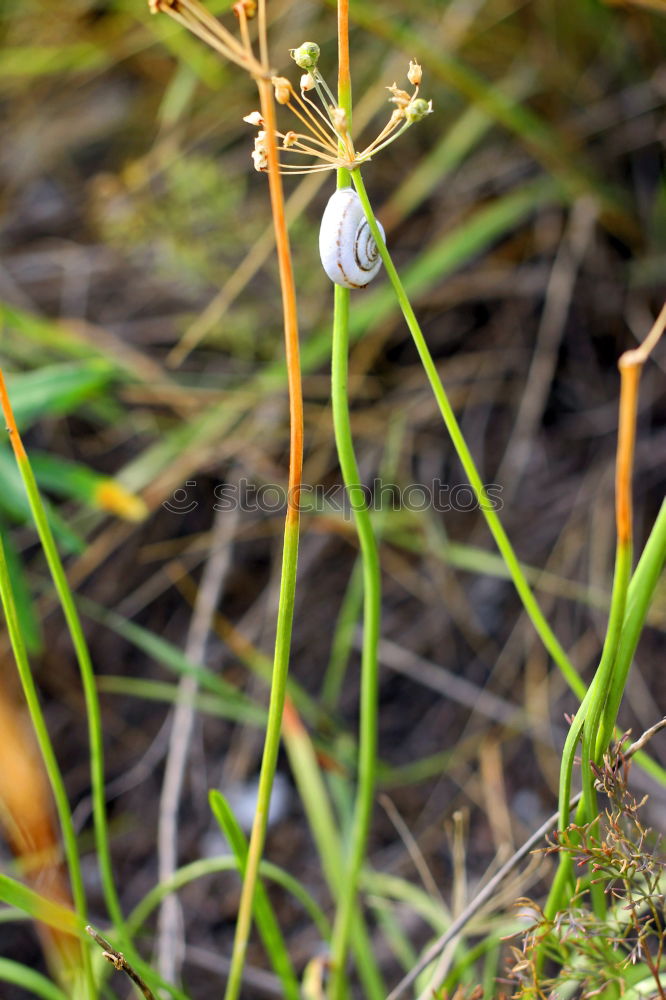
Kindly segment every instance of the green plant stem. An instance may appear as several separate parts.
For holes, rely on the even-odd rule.
[[[290,766],[321,863],[323,872],[333,898],[338,904],[344,883],[343,874],[345,870],[342,845],[329,795],[314,747],[296,712],[285,712],[283,731],[284,744],[288,755]],[[350,947],[353,951],[360,984],[365,1000],[382,1000],[386,995],[386,989],[376,964],[370,937],[360,906],[357,900],[353,917]]]
[[[251,924],[256,884],[265,841],[271,793],[280,743],[280,735],[288,672],[296,583],[299,534],[299,520],[288,516],[285,526],[272,681],[256,808],[244,871],[243,891],[239,908],[232,959],[225,995],[226,1000],[239,996]]]
[[[78,846],[65,786],[43,714],[20,628],[9,571],[5,555],[3,542],[0,535],[0,594],[11,645],[31,720],[55,802],[60,824],[75,910],[82,924],[87,921],[87,906]],[[89,949],[82,944],[82,957],[83,971],[88,997],[96,996],[90,958]]]
[[[274,910],[262,880],[260,878],[256,886],[254,912],[255,920],[266,950],[276,974],[281,981],[284,1000],[299,1000],[299,984]],[[227,801],[219,790],[213,788],[209,793],[209,804],[222,833],[233,853],[242,877],[246,862],[248,846],[246,838]]]
[[[585,693],[585,686],[551,628],[534,596],[499,518],[493,509],[484,486],[441,381],[435,364],[399,276],[394,266],[378,227],[359,170],[355,169],[350,174],[362,203],[369,225],[396,296],[413,339],[441,414],[457,454],[478,501],[482,513],[510,574],[517,592],[529,617],[541,640],[572,689],[581,699]]]
[[[376,776],[378,672],[378,650],[381,604],[381,586],[378,550],[354,451],[348,400],[349,290],[336,285],[335,293],[332,358],[332,398],[334,430],[339,462],[355,520],[360,545],[363,568],[364,602],[358,785],[350,849],[345,869],[333,932],[332,953],[333,977],[331,995],[335,1000],[342,995],[345,965],[355,905],[359,876],[365,853],[372,809]]]
[[[592,696],[583,728],[582,763],[582,780],[584,813],[586,821],[591,821],[597,813],[597,800],[591,763],[598,763],[608,747],[597,744],[602,716],[611,691],[615,665],[626,608],[628,587],[631,575],[632,557],[632,546],[630,542],[618,545],[609,620],[600,663],[590,687]]]
[[[358,779],[350,843],[334,921],[331,951],[332,977],[330,994],[333,1000],[342,1000],[346,992],[346,959],[357,906],[358,882],[365,854],[371,818],[376,778],[378,677],[378,650],[381,610],[381,576],[378,549],[354,451],[348,396],[349,313],[350,291],[336,284],[334,288],[334,309],[332,359],[332,403],[334,432],[339,463],[352,508],[361,551],[363,583],[363,643],[362,647]],[[338,104],[345,111],[349,130],[352,123],[352,94],[349,57],[349,0],[338,0]],[[337,171],[337,188],[349,186],[350,172],[343,168]]]
[[[284,535],[282,564],[270,698],[256,809],[248,849],[229,973],[225,994],[226,1000],[236,1000],[240,993],[253,911],[255,892],[266,835],[270,800],[280,741],[281,726],[287,685],[295,596],[298,557],[303,450],[303,411],[296,292],[285,215],[284,197],[275,138],[277,128],[275,102],[269,72],[256,79],[267,136],[268,175],[271,209],[279,269],[288,382],[290,421],[289,486]],[[267,49],[265,0],[259,0],[259,31],[262,60],[265,66]]]
[[[560,770],[558,830],[562,831],[569,826],[571,788],[576,749],[582,734],[582,777],[583,795],[576,812],[576,824],[589,823],[596,817],[597,801],[591,762],[597,763],[606,748],[596,744],[604,708],[610,693],[614,666],[624,617],[631,565],[631,545],[619,545],[617,552],[610,615],[600,662],[594,677],[570,727],[562,753]],[[561,852],[559,865],[544,908],[544,915],[550,920],[561,909],[571,884],[573,868],[569,852]],[[606,909],[601,886],[591,886],[593,903],[598,916],[602,917]]]
[[[10,430],[10,437],[37,531],[73,643],[83,687],[89,736],[93,815],[96,848],[103,892],[109,915],[117,930],[122,937],[123,915],[113,879],[106,810],[104,779],[103,739],[100,708],[92,663],[76,606],[29,460],[18,434],[1,372],[0,387],[5,418]]]
[[[660,509],[628,588],[626,611],[608,698],[606,702],[602,723],[599,729],[595,756],[603,753],[609,742],[615,725],[630,666],[644,625],[649,607],[666,560],[666,499]]]

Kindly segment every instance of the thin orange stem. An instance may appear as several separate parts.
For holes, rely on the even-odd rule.
[[[621,377],[621,385],[616,469],[616,518],[618,543],[623,546],[631,542],[633,526],[633,516],[631,482],[634,455],[639,382],[642,368],[666,328],[666,303],[647,336],[637,348],[626,352],[620,357],[618,365]]]
[[[309,145],[305,142],[301,140],[297,140],[292,142],[289,146],[282,146],[281,149],[288,153],[298,153],[305,154],[322,159],[332,164],[337,164],[338,158],[326,153]]]
[[[194,34],[225,58],[256,76],[267,76],[267,70],[259,63],[251,52],[246,51],[242,43],[236,38],[196,0],[179,0],[178,6],[172,6],[172,0],[151,0],[150,9],[155,12],[162,11]]]
[[[338,99],[341,105],[347,113],[349,121],[349,125],[351,129],[351,84],[349,42],[349,5],[348,0],[338,0],[338,18],[337,22],[338,32]]]
[[[266,0],[259,0],[258,5],[258,31],[260,59],[267,72],[269,73],[268,44]]]
[[[632,525],[633,517],[631,485],[635,443],[638,387],[642,365],[624,362],[620,359],[619,366],[621,377],[621,383],[616,471],[616,520],[618,545],[628,545],[633,537]]]
[[[266,127],[269,183],[282,295],[286,359],[290,405],[290,462],[287,518],[298,521],[302,468],[303,432],[303,415],[297,311],[295,286],[284,206],[284,196],[279,169],[278,151],[274,138],[277,126],[275,105],[272,86],[267,80],[261,79],[256,81],[259,91],[262,116]]]
[[[261,111],[266,126],[269,185],[281,285],[290,411],[290,456],[287,507],[284,537],[282,570],[270,701],[259,782],[256,810],[243,873],[243,881],[230,968],[225,995],[227,1000],[237,1000],[241,990],[242,976],[252,922],[253,905],[266,834],[270,796],[277,760],[287,680],[296,578],[303,452],[303,411],[295,285],[286,222],[282,182],[279,170],[278,150],[275,142],[276,114],[272,83],[263,77],[256,80],[259,92]]]
[[[190,13],[202,26],[205,29],[218,36],[231,50],[236,52],[239,56],[243,57],[245,53],[242,45],[226,27],[219,21],[197,0],[179,0],[180,6]]]
[[[335,147],[331,134],[337,142],[337,136],[330,121],[313,102],[306,98],[302,98],[293,90],[294,96],[307,116],[307,121],[300,112],[290,101],[288,107],[307,127],[317,130],[318,134],[333,148]],[[330,136],[321,125],[321,120],[331,130]]]
[[[233,8],[237,13],[239,20],[239,28],[244,49],[250,59],[254,59],[254,55],[249,30],[247,16],[243,4],[239,3]]]
[[[404,120],[399,119],[395,121],[390,120],[376,137],[359,155],[359,157],[371,153],[378,145],[389,137],[400,127],[404,127],[405,123]]]
[[[289,172],[289,176],[305,175],[317,172],[328,172],[332,169],[330,165],[326,164],[302,166],[297,164],[292,164],[280,162],[279,166],[281,173]]]

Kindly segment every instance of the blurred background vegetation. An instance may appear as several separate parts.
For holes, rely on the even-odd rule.
[[[0,11],[0,279],[2,364],[75,586],[82,597],[103,698],[114,853],[124,904],[131,907],[156,880],[155,834],[168,716],[177,688],[196,584],[210,549],[216,486],[286,484],[288,433],[279,296],[264,177],[251,170],[252,131],[241,119],[257,106],[250,80],[138,0],[5,0]],[[614,552],[613,476],[619,355],[645,334],[666,290],[666,117],[666,18],[659,0],[645,6],[547,0],[352,0],[355,133],[386,119],[388,84],[404,85],[409,59],[418,59],[436,112],[365,168],[366,183],[485,481],[502,487],[502,517],[560,638],[587,680],[600,648]],[[379,511],[384,589],[380,747],[382,784],[412,832],[448,905],[454,868],[447,831],[456,812],[466,816],[464,839],[469,886],[553,810],[564,717],[576,704],[525,621],[477,512]],[[214,638],[210,640],[181,826],[181,862],[214,849],[206,788],[244,788],[257,772],[266,689],[263,654],[271,654],[283,513],[248,510],[226,518],[230,562]],[[381,275],[370,289],[353,295],[351,381],[355,433],[365,482],[464,485],[390,290]],[[339,809],[349,808],[357,691],[355,539],[348,520],[333,508],[304,516],[292,676],[326,711],[300,700],[308,726],[331,765]],[[90,829],[87,748],[77,674],[7,449],[0,449],[0,523],[10,539],[23,619],[82,836]],[[333,486],[340,482],[332,438],[327,371],[332,290],[316,259],[317,227],[333,176],[287,179],[306,377],[306,483]],[[237,881],[229,875],[183,893],[188,932],[186,986],[197,999],[218,995],[210,973],[224,973],[237,901]],[[637,542],[646,537],[666,486],[666,417],[663,350],[643,376],[636,466]],[[332,2],[273,0],[270,5],[273,66],[296,80],[287,50],[308,38],[322,45],[322,71],[335,82],[335,8]],[[666,705],[663,658],[666,600],[663,587],[641,647],[621,721],[641,732]],[[327,900],[301,807],[292,790],[269,836],[268,854]],[[370,857],[372,867],[417,881],[412,861],[385,809],[377,808]],[[316,933],[279,893],[275,898],[296,961],[302,966],[317,947]],[[2,923],[0,953],[40,967],[39,948],[28,924]],[[397,922],[415,946],[428,936],[423,920],[399,910]],[[400,970],[395,948],[385,948],[377,917],[377,947],[390,980]],[[215,687],[215,673],[239,688],[238,705]],[[4,638],[2,687],[17,687]]]

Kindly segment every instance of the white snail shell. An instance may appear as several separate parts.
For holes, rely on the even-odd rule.
[[[319,239],[319,247],[322,264],[327,275],[336,284],[349,288],[363,288],[375,277],[381,267],[381,260],[377,246],[369,227],[358,195],[352,187],[337,189],[329,200],[322,218]],[[382,226],[378,224],[383,237],[384,233]]]

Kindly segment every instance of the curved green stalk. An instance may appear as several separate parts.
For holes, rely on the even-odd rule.
[[[349,410],[348,386],[349,314],[349,290],[336,285],[335,294],[332,357],[332,397],[334,432],[340,466],[354,516],[360,545],[363,569],[364,601],[358,785],[349,857],[345,868],[334,926],[332,948],[333,977],[331,995],[336,1000],[344,995],[345,965],[355,908],[359,876],[365,853],[373,802],[376,774],[378,674],[378,650],[381,604],[381,582],[378,550],[354,451]]]
[[[2,540],[0,535],[0,594],[10,640],[23,691],[43,762],[54,798],[59,819],[75,909],[83,925],[87,919],[87,906],[78,846],[65,786],[39,700],[37,690],[30,666],[17,615],[12,586]],[[81,946],[83,971],[88,997],[96,996],[89,951],[83,942]]]
[[[98,863],[104,897],[111,920],[122,935],[123,917],[113,878],[110,850],[105,795],[103,738],[100,707],[92,662],[76,606],[27,454],[24,449],[17,429],[3,377],[0,371],[0,396],[5,417],[10,433],[10,438],[29,503],[32,515],[59,601],[61,605],[75,652],[83,687],[89,735],[93,817]]]
[[[585,686],[551,628],[534,596],[499,518],[493,508],[439,376],[435,364],[406,293],[377,225],[359,169],[351,171],[352,180],[360,198],[371,230],[383,262],[416,347],[441,414],[457,454],[477,499],[482,513],[510,574],[515,587],[526,611],[545,647],[558,666],[570,687],[581,699],[585,693]]]
[[[542,642],[572,690],[582,700],[586,693],[586,687],[546,619],[532,591],[507,535],[485,492],[485,488],[464,438],[409,300],[377,225],[359,169],[351,171],[352,180],[361,200],[369,225],[407,325],[411,333],[433,393],[457,454],[477,499],[481,510],[525,610]],[[641,751],[635,755],[635,762],[662,783],[666,783],[666,770]],[[614,688],[614,699],[618,698]]]
[[[67,996],[61,989],[40,973],[18,962],[5,958],[0,958],[0,980],[19,986],[34,996],[48,1000],[68,1000]]]
[[[167,880],[154,886],[138,903],[128,917],[127,925],[133,935],[137,934],[150,915],[159,905],[166,896],[203,877],[216,873],[239,872],[241,867],[237,858],[229,854],[221,857],[200,859],[181,867]],[[330,938],[330,928],[326,917],[319,905],[295,878],[274,864],[262,860],[259,871],[262,877],[270,880],[290,894],[301,904],[324,941]]]

